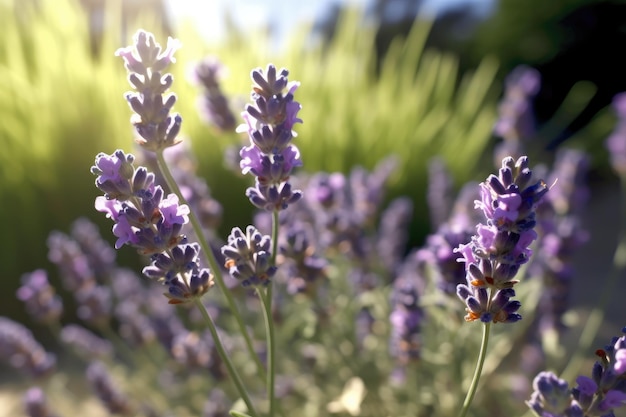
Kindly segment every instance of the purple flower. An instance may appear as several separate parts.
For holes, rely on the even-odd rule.
[[[165,92],[169,89],[173,81],[172,74],[161,74],[171,63],[175,62],[173,54],[180,46],[180,42],[168,37],[167,47],[165,51],[161,52],[161,46],[155,41],[154,36],[150,33],[140,30],[133,36],[134,44],[124,48],[118,49],[115,54],[123,59],[129,74],[128,81],[136,91],[127,93],[126,98],[131,108],[135,113],[131,120],[139,136],[137,143],[148,150],[156,152],[175,145],[181,141],[177,136],[183,119],[178,114],[170,115],[169,113],[176,100],[176,96],[172,94],[164,96]]]
[[[199,268],[197,258],[199,251],[199,245],[186,245],[186,238],[182,233],[183,226],[189,222],[189,208],[185,205],[180,205],[178,198],[174,193],[165,196],[162,187],[154,184],[155,176],[142,167],[135,169],[131,162],[124,177],[128,185],[128,193],[123,200],[111,200],[106,197],[97,197],[95,205],[97,209],[106,213],[114,222],[113,233],[118,238],[115,245],[117,249],[126,244],[136,247],[140,253],[152,257],[153,265],[143,270],[147,276],[158,280],[168,287],[168,292],[164,294],[171,304],[185,303],[206,293],[213,284],[212,276],[209,270]],[[110,159],[135,160],[126,156],[123,151],[117,151],[108,158],[101,156],[96,159],[96,166],[92,167],[92,172],[97,176],[96,185],[103,183],[100,179],[102,170],[98,166],[98,162]],[[165,269],[173,263],[180,262],[181,256],[185,264],[185,269],[170,271]]]
[[[255,227],[250,225],[246,229],[245,233],[238,227],[233,228],[228,238],[228,244],[222,247],[221,252],[226,258],[225,267],[228,269],[231,276],[241,281],[243,286],[261,286],[268,285],[271,279],[276,272],[277,268],[271,264],[271,238],[266,235],[262,235]]]
[[[119,390],[119,386],[114,383],[109,374],[104,364],[98,361],[90,363],[86,371],[86,376],[94,392],[110,413],[125,416],[135,415],[135,411],[128,397]]]
[[[292,96],[300,83],[288,81],[288,70],[282,69],[277,73],[276,67],[269,63],[265,72],[259,68],[252,71],[251,76],[254,82],[251,98],[254,104],[249,104],[242,114],[245,124],[239,126],[236,131],[248,133],[250,144],[240,151],[241,160],[240,167],[244,175],[250,173],[254,175],[256,186],[247,190],[246,194],[252,203],[259,208],[270,211],[283,210],[300,199],[302,195],[301,191],[292,189],[289,178],[294,169],[302,165],[299,150],[290,142],[296,134],[292,129],[295,123],[303,121],[296,116],[301,106]]]
[[[533,382],[533,391],[530,400],[525,403],[540,417],[582,417],[585,415],[579,404],[573,398],[567,382],[559,378],[551,372],[540,372],[535,378]]]
[[[55,369],[56,363],[56,359],[54,355],[45,351],[41,345],[35,340],[31,332],[21,324],[13,321],[5,317],[0,316],[0,359],[14,368],[34,377],[42,377],[51,374]]]
[[[56,417],[57,415],[50,408],[44,391],[38,387],[32,387],[25,392],[22,398],[26,414],[30,417]]]
[[[572,395],[585,411],[585,415],[594,416],[612,416],[614,409],[626,406],[626,384],[624,380],[626,353],[626,334],[620,337],[614,337],[610,344],[596,351],[598,358],[592,369],[591,377],[580,376],[576,379],[577,385],[572,391]],[[626,327],[621,332],[626,333]]]
[[[614,370],[616,374],[622,374],[626,373],[626,348],[620,348],[622,349],[618,349],[615,353],[615,357]]]
[[[203,117],[222,131],[230,131],[236,128],[236,121],[234,116],[229,107],[228,99],[222,93],[219,80],[224,72],[224,68],[217,58],[210,56],[196,64],[191,75],[192,81],[203,88],[203,94],[199,101],[199,106]]]
[[[461,261],[465,263],[467,284],[458,284],[457,294],[467,305],[466,321],[471,321],[479,319],[484,322],[515,322],[522,318],[517,312],[520,307],[519,302],[510,300],[516,294],[512,288],[518,282],[513,280],[521,265],[527,262],[532,253],[529,246],[536,238],[537,234],[533,229],[535,225],[535,208],[548,189],[547,185],[542,181],[531,183],[532,174],[526,157],[521,157],[516,161],[509,157],[504,159],[498,176],[490,175],[485,182],[480,184],[481,192],[481,200],[475,202],[475,207],[481,209],[486,219],[486,223],[477,225],[476,233],[468,244],[462,244],[455,250],[463,255]]]
[[[81,326],[74,324],[69,324],[62,328],[60,335],[62,341],[73,348],[84,358],[110,358],[113,353],[113,346],[110,341],[103,339]]]
[[[534,133],[535,128],[532,107],[532,100],[539,91],[541,81],[539,72],[532,68],[525,66],[519,66],[513,70],[506,79],[505,93],[504,97],[499,106],[499,118],[494,128],[494,133],[508,141],[517,141],[528,138]]]
[[[52,323],[57,322],[62,312],[63,308],[62,300],[55,292],[54,288],[49,284],[47,274],[45,270],[39,269],[27,274],[23,275],[21,279],[22,285],[17,291],[17,298],[24,302],[27,310],[30,315],[38,321],[42,323]]]

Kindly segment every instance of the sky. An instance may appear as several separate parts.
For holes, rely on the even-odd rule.
[[[339,1],[345,4],[351,4],[366,7],[371,0],[216,0],[167,0],[166,3],[175,22],[183,20],[192,22],[206,39],[220,41],[224,34],[224,24],[221,18],[226,8],[231,10],[238,26],[242,29],[248,28],[257,29],[268,22],[276,26],[278,36],[289,32],[294,26],[303,21],[311,21],[322,15],[335,3]],[[471,4],[475,7],[484,7],[487,1],[483,0],[426,0],[423,11],[427,14],[434,15],[439,11],[457,4]]]

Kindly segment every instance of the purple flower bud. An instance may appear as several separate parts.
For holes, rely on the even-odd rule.
[[[525,403],[539,416],[544,417],[582,417],[585,415],[577,401],[573,398],[567,382],[559,378],[551,372],[540,372],[535,378],[533,382],[533,387],[534,391],[531,396],[530,400]]]
[[[228,238],[228,244],[222,247],[221,252],[226,258],[225,268],[228,268],[230,275],[241,281],[243,286],[252,286],[267,285],[276,272],[277,267],[271,264],[271,238],[266,235],[262,235],[255,227],[250,225],[246,229],[245,233],[238,227],[233,228]]]

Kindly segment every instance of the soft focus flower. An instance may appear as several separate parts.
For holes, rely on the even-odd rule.
[[[31,331],[21,324],[4,317],[0,316],[0,360],[8,364],[13,368],[35,377],[42,377],[48,375],[54,371],[56,364],[56,359],[54,355],[45,351],[41,345],[35,340]]]
[[[54,288],[49,284],[47,274],[45,270],[39,269],[30,273],[23,275],[21,279],[22,285],[17,291],[17,298],[24,302],[28,313],[36,320],[42,323],[50,323],[57,322],[62,312],[63,306],[61,298],[55,292]]]
[[[229,107],[228,99],[224,95],[221,90],[220,83],[220,79],[224,71],[223,66],[216,57],[208,56],[194,66],[191,78],[196,84],[202,87],[204,93],[199,100],[199,105],[203,118],[214,125],[222,131],[230,131],[236,128],[236,121],[234,116]]]
[[[113,346],[111,342],[98,336],[85,328],[75,324],[68,324],[62,328],[60,335],[61,340],[66,344],[70,346],[84,358],[110,358],[113,353]]]
[[[103,363],[98,361],[93,361],[88,367],[86,371],[86,376],[94,392],[103,404],[111,414],[118,414],[124,416],[131,416],[136,414],[129,398],[124,394],[121,391],[111,378],[107,369]]]
[[[517,158],[523,154],[523,140],[528,139],[535,133],[535,122],[532,104],[534,98],[539,91],[541,79],[539,71],[527,66],[518,66],[506,77],[504,96],[498,107],[499,118],[494,127],[494,133],[505,140],[498,145],[495,154],[498,162],[507,155]]]
[[[534,391],[531,396],[530,400],[525,403],[540,417],[582,417],[585,415],[579,404],[573,399],[567,382],[559,378],[551,372],[541,372],[535,378],[533,382],[533,387]]]
[[[55,417],[58,415],[53,412],[49,406],[45,393],[40,387],[32,387],[25,392],[22,398],[26,414],[30,417]]]

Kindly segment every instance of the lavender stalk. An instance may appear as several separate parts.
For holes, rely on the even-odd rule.
[[[482,342],[474,375],[459,415],[463,417],[467,414],[477,388],[486,355],[491,323],[512,323],[521,320],[521,315],[517,313],[522,303],[511,299],[515,294],[513,287],[519,282],[514,279],[520,267],[528,261],[532,253],[529,246],[537,237],[535,226],[535,210],[538,203],[549,189],[543,181],[532,182],[532,172],[529,168],[527,157],[522,157],[515,161],[511,156],[503,159],[501,168],[498,176],[490,175],[485,182],[481,183],[481,201],[475,201],[475,207],[481,209],[486,219],[486,224],[478,224],[476,233],[468,244],[459,246],[456,250],[463,254],[466,270],[467,284],[458,284],[457,295],[467,304],[465,321],[479,320],[484,324]]]

